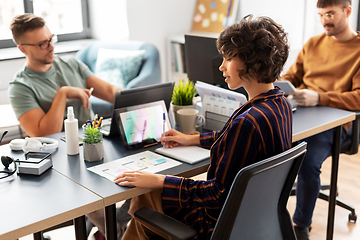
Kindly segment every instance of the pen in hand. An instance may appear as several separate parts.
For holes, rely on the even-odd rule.
[[[165,137],[165,124],[166,120],[165,113],[163,113],[163,137]],[[164,141],[163,144],[164,146]]]

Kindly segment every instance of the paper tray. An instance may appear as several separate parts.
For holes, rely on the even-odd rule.
[[[203,128],[208,130],[215,131],[221,130],[230,117],[225,115],[224,115],[208,111],[206,111],[205,114],[205,120],[206,118],[205,124]]]

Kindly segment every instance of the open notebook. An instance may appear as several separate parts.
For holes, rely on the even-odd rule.
[[[194,164],[205,159],[210,158],[210,150],[196,146],[176,146],[178,147],[170,148],[161,147],[163,148],[158,148],[154,151],[156,152],[175,159],[191,164]]]

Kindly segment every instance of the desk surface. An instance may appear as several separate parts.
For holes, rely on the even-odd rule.
[[[0,182],[0,191],[2,196],[9,194],[9,198],[0,197],[0,206],[10,206],[6,209],[1,211],[1,216],[9,216],[16,215],[16,218],[5,222],[3,217],[1,218],[0,235],[4,233],[11,237],[22,236],[68,220],[115,203],[150,191],[149,189],[122,187],[94,173],[87,170],[88,167],[114,160],[143,151],[143,149],[125,151],[119,137],[111,138],[104,138],[104,160],[96,162],[88,162],[83,160],[83,148],[80,146],[80,154],[75,156],[67,156],[66,151],[66,144],[58,139],[65,134],[60,133],[49,136],[59,140],[59,145],[59,149],[53,156],[53,169],[39,177],[27,175],[13,178],[11,184]],[[326,107],[310,107],[300,108],[294,113],[293,136],[293,142],[346,123],[355,119],[355,113]],[[163,174],[178,175],[189,177],[206,171],[209,164],[209,159],[193,165],[184,163],[179,166],[164,171]],[[23,158],[24,154],[10,151],[9,147],[6,145],[1,148],[1,153],[8,151],[10,156],[17,158]],[[61,201],[61,204],[40,205],[36,204],[39,197],[50,203]],[[15,212],[23,213],[27,217],[22,217],[13,213],[13,208],[23,206],[25,210],[19,209]],[[30,208],[24,205],[25,200],[35,206]],[[145,149],[153,152],[160,145]],[[39,213],[39,209],[45,209],[43,217]],[[16,219],[23,219],[16,226],[10,224],[19,221]],[[22,227],[21,232],[15,229]],[[100,197],[104,198],[102,204]],[[89,191],[95,192],[97,196]]]
[[[151,191],[148,189],[120,187],[120,186],[87,170],[87,168],[95,165],[114,160],[143,151],[143,149],[131,150],[125,150],[119,137],[113,138],[104,138],[104,160],[91,163],[83,160],[83,148],[80,146],[80,154],[75,156],[68,156],[66,153],[66,144],[60,140],[58,152],[54,154],[53,159],[54,169],[68,177],[88,189],[98,194],[104,198],[105,207],[114,203]],[[293,135],[293,142],[349,122],[355,119],[354,113],[347,111],[326,107],[308,107],[304,108],[300,107],[294,114]],[[173,168],[166,170],[160,173],[171,175],[179,175],[189,177],[205,172],[209,164],[209,160],[206,160],[193,165],[185,163]],[[51,135],[55,138],[58,139],[65,133]],[[157,145],[146,149],[152,151],[161,146]]]
[[[66,153],[66,142],[59,141],[59,150],[53,156],[53,169],[58,172],[66,176],[86,188],[104,198],[105,207],[115,203],[150,191],[149,189],[122,187],[94,173],[87,170],[87,168],[106,162],[115,160],[144,150],[145,149],[130,150],[125,150],[119,136],[111,138],[104,138],[104,160],[95,162],[88,162],[83,160],[83,147],[80,147],[80,155],[68,156]],[[355,119],[354,113],[347,111],[326,107],[301,107],[294,113],[293,134],[293,142],[297,141],[320,132],[333,128],[351,121]],[[205,172],[209,164],[209,160],[205,160],[193,165],[185,163],[173,168],[166,170],[160,173],[171,175],[179,175],[189,177]],[[63,132],[49,136],[59,140],[64,134]],[[150,147],[146,149],[152,151],[161,146],[159,143],[157,146]],[[13,152],[13,156],[17,154]]]
[[[355,120],[355,113],[353,112],[327,107],[319,106],[314,107],[298,107],[297,111],[293,114],[293,137],[292,141],[294,142],[316,134],[333,128]]]
[[[103,208],[103,202],[102,198],[79,185],[70,179],[52,169],[50,169],[40,176],[28,175],[19,174],[18,176],[14,175],[0,180],[0,239],[17,239],[23,236],[34,233],[81,216],[93,211]],[[9,149],[8,145],[0,146],[0,151],[2,155],[10,155],[11,150]],[[3,170],[2,164],[0,169]]]
[[[129,150],[125,150],[119,136],[112,138],[104,138],[104,160],[95,162],[88,162],[83,160],[83,147],[80,147],[80,155],[68,156],[66,153],[66,143],[59,141],[59,150],[53,155],[53,168],[57,171],[70,178],[74,181],[104,198],[105,207],[115,203],[150,191],[150,189],[122,187],[94,173],[87,170],[86,168],[106,162],[111,161],[133,154],[143,151],[145,149]],[[171,175],[179,175],[189,177],[205,172],[210,160],[206,160],[192,165],[184,163],[176,167],[164,171],[159,173]],[[145,150],[155,151],[155,149],[161,147],[159,143],[158,145],[146,148]],[[58,134],[51,135],[51,137],[58,139],[65,133],[60,133]]]

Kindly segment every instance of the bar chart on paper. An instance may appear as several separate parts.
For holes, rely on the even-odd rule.
[[[155,173],[177,166],[181,164],[181,163],[175,160],[171,159],[150,151],[146,151],[139,153],[122,158],[109,162],[88,168],[88,170],[93,172],[103,177],[112,181],[117,176],[122,173],[126,171],[145,171]]]

